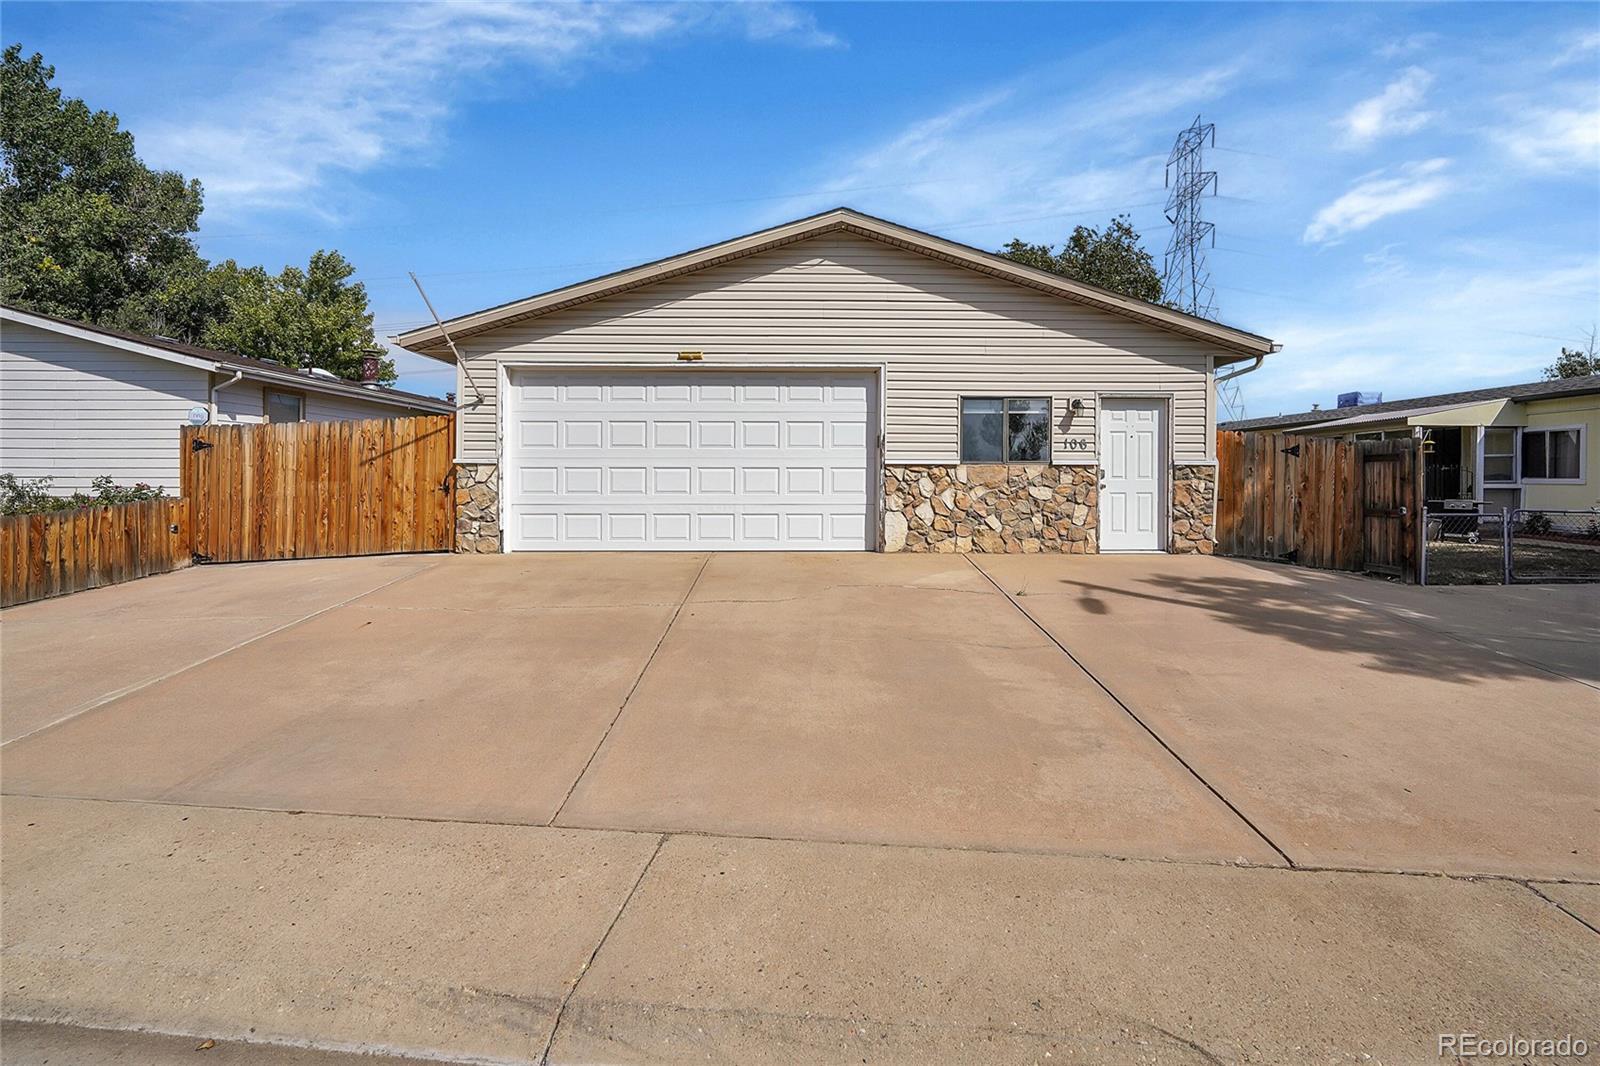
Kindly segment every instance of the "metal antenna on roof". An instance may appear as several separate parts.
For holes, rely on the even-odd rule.
[[[482,392],[470,373],[466,369],[459,351],[440,317],[432,304],[416,274],[408,271],[410,277],[422,298],[434,321],[467,381],[474,391],[478,405],[486,402]]]

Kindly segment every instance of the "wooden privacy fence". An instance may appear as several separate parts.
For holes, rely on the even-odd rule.
[[[1219,553],[1236,557],[1278,560],[1318,568],[1381,573],[1417,580],[1422,476],[1421,448],[1415,439],[1356,442],[1264,432],[1218,432],[1218,473],[1216,523]]]
[[[222,562],[450,550],[454,534],[452,477],[453,419],[451,415],[379,420],[187,427],[181,432],[182,494],[189,500],[193,550],[198,561]]]
[[[175,570],[190,565],[189,506],[185,499],[159,499],[57,512],[0,517],[0,606],[9,606]]]

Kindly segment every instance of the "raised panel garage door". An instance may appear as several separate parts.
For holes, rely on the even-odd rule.
[[[877,384],[873,372],[717,371],[689,367],[669,370],[565,371],[530,369],[511,371],[505,429],[506,544],[509,550],[858,550],[875,548],[872,479]]]

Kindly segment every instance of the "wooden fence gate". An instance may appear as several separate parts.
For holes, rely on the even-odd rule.
[[[440,415],[380,420],[185,427],[181,440],[181,493],[189,500],[193,550],[198,561],[223,562],[449,550],[453,542],[453,416]]]
[[[1382,573],[1417,580],[1422,462],[1420,443],[1412,439],[1361,443],[1270,432],[1218,432],[1218,493],[1216,519],[1219,554],[1288,562],[1316,568]]]

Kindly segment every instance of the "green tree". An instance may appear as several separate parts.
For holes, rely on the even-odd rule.
[[[67,98],[52,84],[56,72],[37,54],[24,60],[20,45],[11,45],[0,60],[0,301],[35,312],[174,338],[299,367],[320,367],[345,378],[359,378],[363,351],[376,345],[365,287],[349,281],[354,269],[337,251],[317,251],[304,270],[290,266],[274,277],[258,266],[241,266],[232,260],[212,265],[200,256],[190,235],[197,230],[203,203],[201,184],[172,171],[153,171],[137,157],[134,140],[111,112],[91,110],[83,100]],[[391,383],[396,376],[392,361],[384,360],[379,379]]]
[[[1560,357],[1544,369],[1544,378],[1548,380],[1581,377],[1600,373],[1600,351],[1597,351],[1597,331],[1592,328],[1581,347],[1573,348],[1562,347]]]
[[[175,172],[151,170],[136,157],[133,136],[120,128],[115,114],[91,110],[82,100],[65,98],[51,83],[56,72],[37,54],[23,60],[20,45],[11,45],[0,59],[0,300],[43,313],[143,331],[154,327],[152,299],[174,272],[194,268],[200,261],[190,235],[196,229],[202,206],[202,187]]]
[[[1086,226],[1077,226],[1058,252],[1052,245],[1031,244],[1015,238],[997,253],[1022,264],[1149,302],[1160,302],[1162,295],[1162,283],[1151,254],[1142,247],[1140,234],[1134,229],[1126,215],[1113,217],[1103,231]]]
[[[258,267],[241,268],[231,260],[213,267],[193,291],[202,304],[221,294],[228,311],[210,322],[200,335],[203,344],[255,358],[272,359],[292,367],[322,368],[344,378],[359,378],[363,353],[376,345],[365,285],[348,281],[355,270],[337,251],[320,250],[312,256],[306,269],[287,267],[275,277]],[[391,383],[397,375],[391,359],[381,362],[380,380]]]

